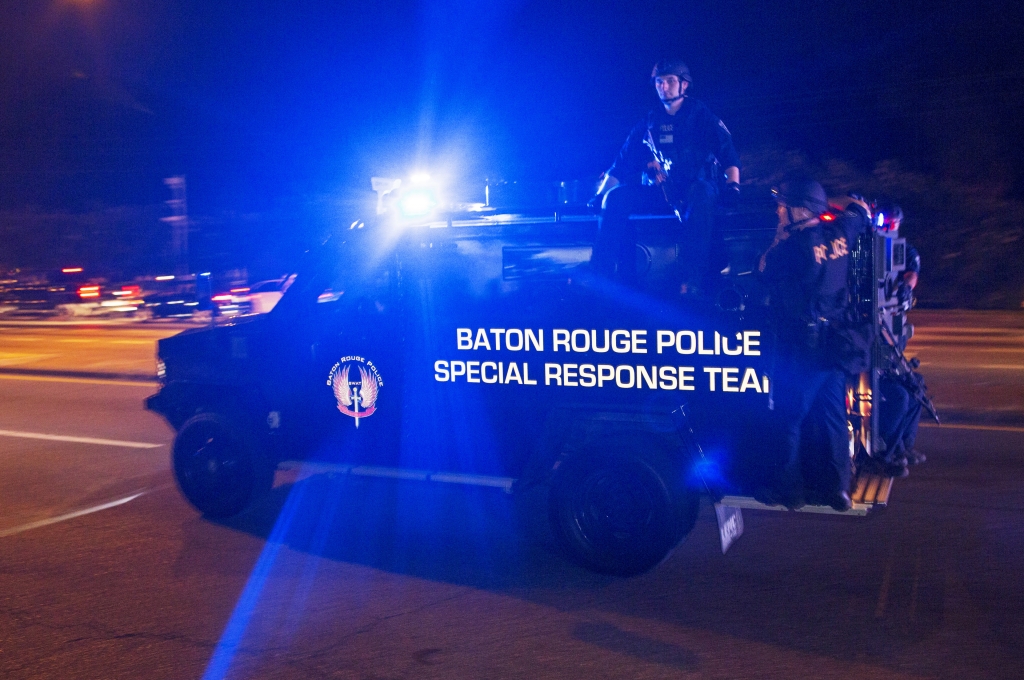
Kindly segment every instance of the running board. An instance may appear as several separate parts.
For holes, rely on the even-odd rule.
[[[854,487],[854,491],[851,495],[852,507],[848,512],[838,512],[829,506],[815,505],[806,505],[795,512],[852,516],[866,516],[872,508],[886,506],[892,489],[893,478],[874,474],[864,473],[857,476]],[[721,505],[746,509],[781,511],[788,510],[782,505],[766,505],[748,496],[737,496],[729,495],[724,497],[719,501]]]
[[[422,470],[376,466],[325,463],[314,461],[287,460],[280,463],[277,469],[300,472],[310,475],[323,474],[351,475],[417,481],[489,487],[502,489],[507,493],[511,493],[515,479],[506,477]]]

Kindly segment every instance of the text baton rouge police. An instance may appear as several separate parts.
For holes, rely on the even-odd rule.
[[[768,393],[768,377],[757,373],[754,368],[742,366],[694,366],[669,361],[674,357],[691,356],[761,356],[761,331],[746,330],[733,333],[699,330],[595,329],[544,329],[456,328],[456,350],[499,353],[526,352],[544,352],[549,338],[551,353],[661,356],[658,361],[638,363],[535,362],[532,366],[530,361],[440,359],[434,362],[434,377],[437,382],[534,385],[569,387],[610,387],[638,389],[695,391],[704,387],[711,392]]]

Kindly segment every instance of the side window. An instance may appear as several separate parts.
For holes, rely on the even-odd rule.
[[[392,258],[387,258],[383,261],[372,266],[347,266],[348,263],[340,262],[333,276],[325,277],[325,283],[316,290],[316,303],[318,307],[327,310],[346,300],[353,304],[371,302],[381,311],[392,302],[397,292],[397,283]]]
[[[507,281],[525,279],[554,280],[570,278],[584,264],[590,262],[592,247],[588,245],[554,245],[550,246],[505,246],[502,250],[502,278]]]

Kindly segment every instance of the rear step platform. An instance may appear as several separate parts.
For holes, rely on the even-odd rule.
[[[871,473],[860,473],[855,480],[854,489],[851,495],[852,507],[848,512],[838,512],[829,506],[815,505],[806,505],[795,512],[841,515],[846,516],[865,516],[873,508],[887,506],[894,478]],[[726,495],[719,501],[719,505],[748,509],[786,511],[786,507],[779,505],[766,505],[749,496]]]

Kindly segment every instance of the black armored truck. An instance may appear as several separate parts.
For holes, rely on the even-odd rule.
[[[749,495],[773,458],[764,437],[770,413],[774,343],[755,270],[775,231],[771,196],[750,191],[743,207],[719,213],[711,276],[701,296],[680,296],[675,276],[682,224],[673,216],[636,216],[639,284],[626,287],[593,273],[589,266],[598,218],[559,194],[548,208],[478,206],[441,212],[428,202],[426,214],[409,218],[394,209],[344,227],[306,255],[289,290],[269,314],[237,317],[209,328],[189,330],[159,342],[158,371],[162,386],[146,403],[176,430],[172,468],[182,493],[196,509],[213,518],[239,513],[272,487],[275,469],[290,461],[312,461],[343,473],[498,487],[512,493],[537,485],[548,486],[553,531],[569,555],[590,569],[627,576],[656,566],[693,529],[702,495],[723,507],[765,508]],[[848,386],[851,464],[872,453],[871,379],[863,377]],[[861,304],[875,308],[893,264],[875,257],[876,246],[868,235],[861,249]],[[853,515],[887,503],[892,480],[863,472],[855,479]],[[831,512],[829,507],[807,506],[803,510]]]

